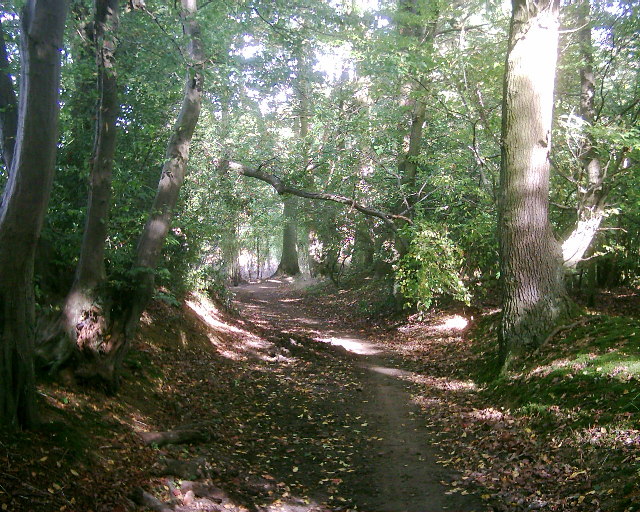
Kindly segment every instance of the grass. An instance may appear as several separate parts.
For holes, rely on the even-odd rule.
[[[640,479],[640,335],[640,320],[630,317],[599,315],[590,316],[579,326],[559,333],[556,338],[524,362],[524,367],[518,372],[499,375],[495,353],[497,313],[478,321],[471,334],[476,355],[481,364],[476,365],[472,378],[484,389],[481,393],[486,404],[508,413],[540,440],[539,450],[548,452],[568,464],[578,460],[590,475],[592,485],[602,490],[603,510],[624,511],[635,510],[640,499],[637,483]]]
[[[542,349],[536,356],[532,357],[521,372],[500,377],[489,384],[487,393],[499,398],[509,408],[527,414],[534,409],[540,411],[547,409],[559,411],[572,419],[575,426],[584,427],[596,421],[600,424],[623,422],[627,424],[631,417],[640,417],[640,321],[626,317],[594,316],[586,323],[566,333],[565,337],[558,339]],[[483,380],[484,375],[479,375],[479,380]]]

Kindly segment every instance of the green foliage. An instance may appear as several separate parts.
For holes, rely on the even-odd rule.
[[[462,251],[449,237],[447,232],[443,231],[436,226],[423,223],[412,229],[411,235],[412,239],[409,251],[394,267],[397,282],[400,286],[400,290],[408,305],[415,305],[419,311],[426,311],[438,297],[445,295],[464,302],[468,304],[471,298],[470,294],[461,277],[464,259]]]
[[[176,307],[180,307],[181,303],[173,294],[165,291],[157,291],[154,297],[155,300],[159,300],[171,306]]]

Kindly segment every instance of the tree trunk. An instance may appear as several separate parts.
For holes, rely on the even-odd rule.
[[[413,195],[417,193],[417,172],[418,168],[417,159],[421,152],[423,131],[427,113],[427,106],[425,86],[428,80],[426,76],[418,76],[404,84],[403,89],[402,105],[411,112],[410,124],[409,129],[404,138],[398,162],[399,171],[403,184],[408,188],[404,208],[409,210],[417,198]],[[415,0],[401,0],[398,6],[399,11],[398,30],[401,37],[411,40],[411,45],[418,43],[432,50],[439,14],[438,8],[433,5],[421,5]],[[423,18],[429,16],[428,20]]]
[[[119,110],[116,73],[114,56],[115,50],[115,38],[118,22],[118,0],[96,0],[94,26],[88,31],[94,39],[99,99],[96,116],[96,133],[93,152],[88,205],[80,255],[73,284],[65,300],[60,318],[39,335],[37,350],[39,363],[50,368],[54,374],[77,350],[90,357],[104,341],[109,325],[109,304],[105,303],[105,297],[99,297],[99,290],[105,279],[104,258],[108,216],[111,200],[111,181],[116,142],[116,123]]]
[[[134,268],[136,275],[133,292],[121,325],[114,327],[114,334],[99,350],[107,355],[101,357],[102,370],[106,371],[111,386],[117,389],[119,367],[138,326],[141,315],[153,294],[154,286],[154,272],[161,255],[161,251],[170,227],[174,211],[185,176],[191,142],[199,117],[202,99],[204,57],[201,40],[201,30],[196,18],[197,8],[196,0],[181,0],[181,17],[184,32],[188,40],[187,54],[190,62],[186,73],[185,87],[182,105],[167,147],[165,162],[162,169],[157,191],[149,216],[139,240]]]
[[[499,223],[503,312],[499,335],[501,356],[507,367],[512,357],[529,352],[541,345],[557,324],[571,312],[572,306],[564,287],[561,249],[552,232],[548,217],[548,201],[553,94],[557,55],[559,0],[514,0],[504,85]]]
[[[303,182],[307,185],[313,184],[313,177],[309,173],[309,142],[308,144],[310,109],[310,96],[309,77],[310,69],[304,48],[298,48],[296,52],[297,68],[296,86],[297,106],[298,136],[301,147],[301,156],[303,171]],[[282,253],[280,262],[276,274],[294,276],[301,273],[299,262],[298,243],[298,224],[297,219],[298,201],[292,197],[285,197],[283,201],[284,206],[283,210]]]
[[[297,226],[296,219],[296,207],[294,203],[294,199],[287,196],[284,200],[284,207],[283,216],[284,220],[283,233],[282,256],[276,274],[281,275],[294,276],[300,274],[300,269],[298,259]]]
[[[60,81],[60,57],[67,4],[62,0],[28,0],[23,8],[21,34],[21,70],[16,149],[0,212],[0,345],[0,424],[10,427],[30,427],[36,422],[35,389],[33,364],[34,324],[33,267],[36,246],[46,210],[53,178],[56,152],[58,116],[58,97]]]
[[[577,223],[571,234],[562,244],[563,257],[565,266],[573,269],[582,259],[595,237],[605,214],[606,198],[606,189],[604,185],[604,175],[601,162],[596,150],[593,135],[588,131],[585,137],[581,152],[583,183],[578,189]],[[580,77],[581,88],[580,103],[580,115],[590,129],[596,120],[595,109],[595,80],[593,68],[593,48],[591,36],[590,4],[588,0],[583,0],[578,9],[577,23],[579,28],[579,38],[581,62]]]

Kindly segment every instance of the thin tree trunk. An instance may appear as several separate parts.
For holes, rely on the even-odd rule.
[[[138,326],[140,317],[153,294],[154,286],[154,272],[161,255],[161,251],[171,224],[180,189],[184,181],[191,142],[199,117],[202,99],[204,57],[202,48],[200,27],[196,19],[197,7],[196,0],[181,0],[181,16],[183,29],[188,39],[187,55],[190,61],[186,74],[184,95],[181,109],[168,144],[165,159],[152,209],[138,243],[136,260],[134,265],[137,275],[134,291],[124,319],[122,335],[115,335],[108,341],[106,349],[110,355],[107,369],[112,375],[112,384],[117,388],[117,371]]]
[[[284,204],[283,215],[284,221],[282,243],[282,253],[280,262],[276,274],[281,274],[289,276],[294,276],[301,273],[298,260],[298,249],[297,230],[296,213],[297,209],[292,197],[284,197]]]
[[[404,139],[398,163],[399,172],[402,178],[402,183],[408,187],[407,202],[403,207],[410,208],[415,199],[418,164],[416,160],[421,153],[423,132],[427,114],[427,105],[425,95],[425,84],[428,80],[426,76],[415,76],[412,80],[404,85],[402,103],[411,113],[410,127]],[[401,0],[398,6],[399,11],[398,30],[400,36],[412,40],[412,44],[418,43],[431,49],[434,39],[439,15],[438,8],[431,5],[422,6],[415,0]],[[428,13],[424,10],[430,10],[429,15],[431,19],[428,21],[422,18]]]
[[[552,232],[548,218],[548,202],[553,94],[557,55],[559,0],[514,0],[504,86],[503,108],[501,181],[500,186],[499,223],[503,312],[499,335],[501,356],[507,367],[513,356],[529,352],[539,346],[556,326],[572,309],[564,287],[561,249]]]
[[[582,149],[582,163],[584,182],[578,189],[577,224],[572,232],[563,243],[562,248],[565,267],[574,268],[580,262],[593,241],[604,218],[607,192],[603,182],[604,176],[601,162],[595,147],[595,141],[592,134],[588,131],[585,137]],[[581,94],[580,99],[580,115],[590,129],[596,120],[595,109],[595,78],[593,68],[593,48],[591,36],[590,4],[589,0],[583,0],[578,9],[577,23],[579,27],[579,34],[580,53],[582,65],[580,71]]]
[[[58,97],[60,81],[60,57],[67,4],[62,0],[28,0],[23,9],[21,37],[21,68],[16,149],[12,162],[10,177],[4,192],[0,215],[0,351],[0,424],[11,427],[30,427],[37,421],[33,364],[34,324],[33,266],[36,246],[45,214],[53,180],[58,126]]]

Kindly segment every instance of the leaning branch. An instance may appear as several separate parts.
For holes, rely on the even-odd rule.
[[[336,194],[317,192],[311,192],[286,185],[279,177],[265,172],[258,168],[253,168],[237,162],[229,161],[226,164],[228,169],[236,172],[244,176],[255,178],[271,185],[279,195],[289,194],[308,199],[317,200],[330,201],[346,205],[366,215],[375,217],[381,219],[389,228],[392,232],[397,233],[398,229],[393,220],[401,220],[411,224],[412,222],[409,218],[401,215],[387,213],[370,207],[365,206],[350,198]]]

